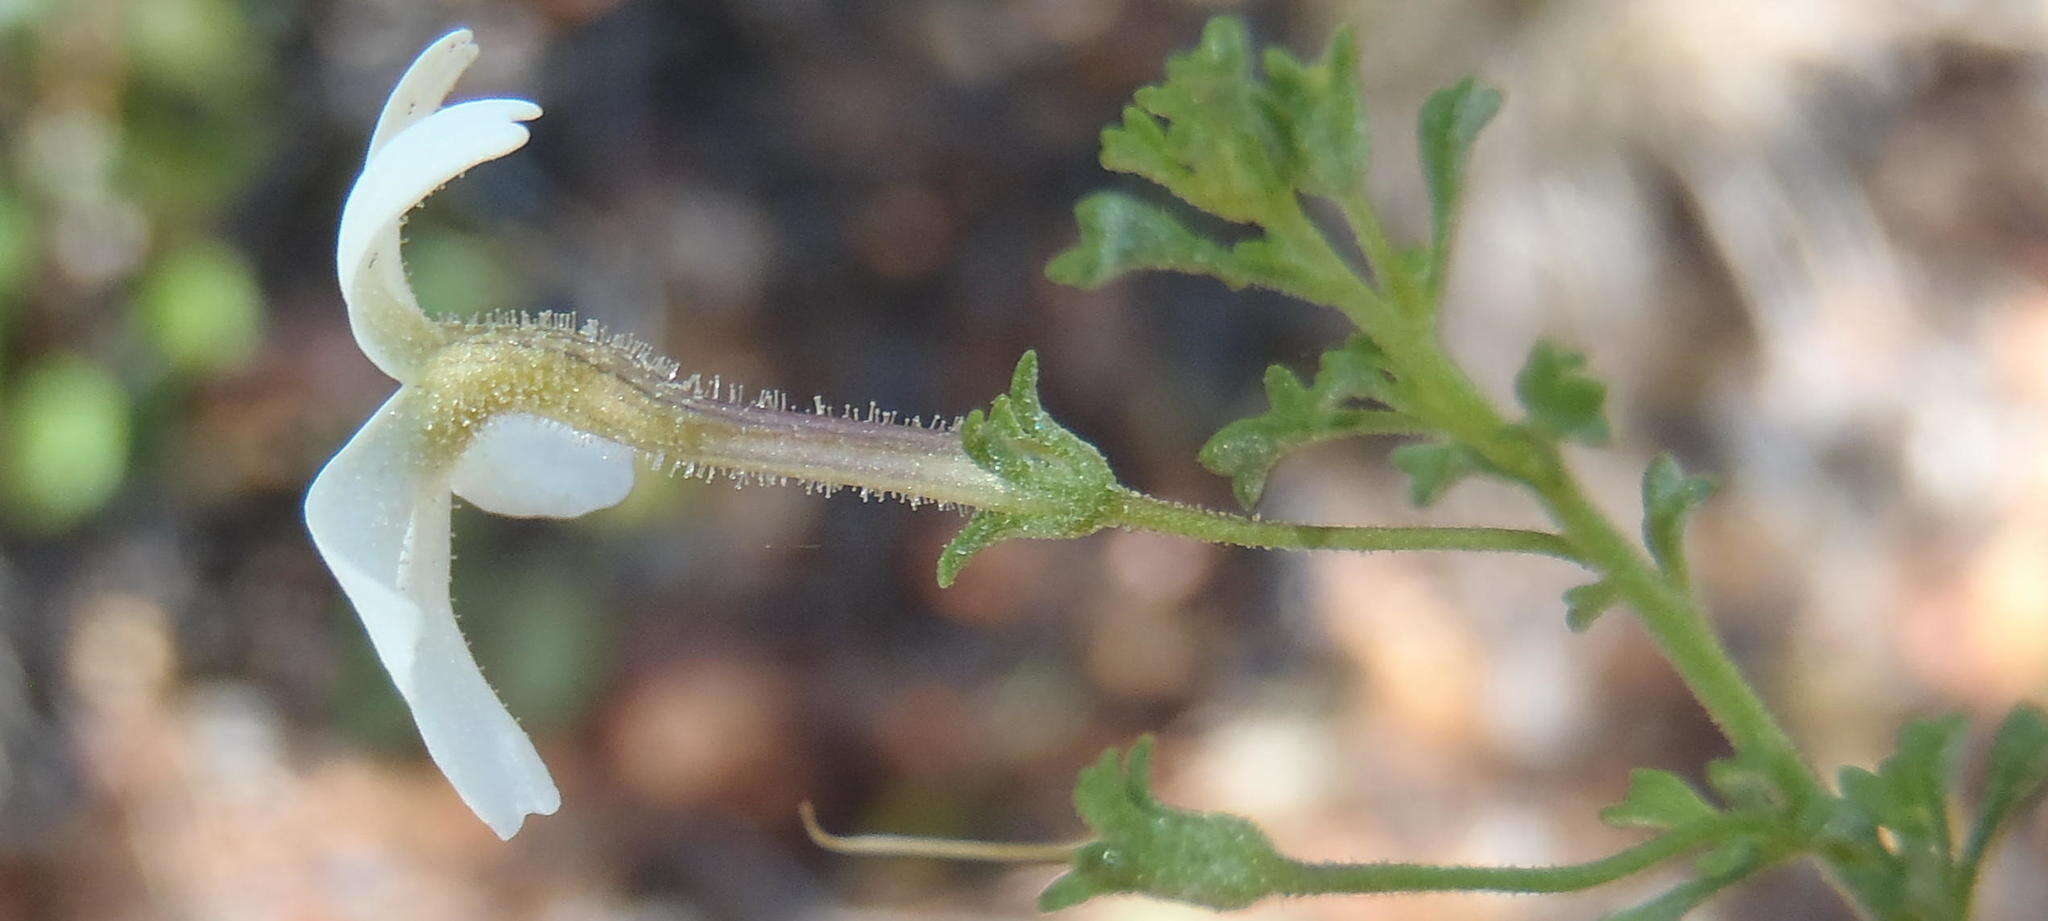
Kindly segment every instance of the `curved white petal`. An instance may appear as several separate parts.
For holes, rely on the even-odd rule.
[[[570,518],[617,504],[629,494],[636,476],[632,451],[614,442],[589,435],[552,420],[526,414],[505,413],[492,417],[478,432],[453,469],[453,492],[486,511],[505,516]]]
[[[466,102],[433,112],[390,137],[368,161],[344,204],[337,249],[337,267],[345,292],[364,262],[383,253],[377,244],[383,236],[394,238],[400,219],[435,190],[473,166],[504,155],[523,145],[530,134],[520,122],[538,118],[542,111],[532,102],[515,99],[488,99]]]
[[[449,470],[433,462],[420,403],[408,388],[401,388],[325,467],[311,487],[306,504],[307,522],[317,547],[361,617],[378,654],[413,713],[428,751],[462,798],[502,839],[512,837],[528,814],[552,814],[561,798],[532,744],[485,681],[458,630],[449,599]]]
[[[475,165],[506,155],[524,144],[530,135],[520,123],[539,117],[541,110],[532,102],[514,99],[475,100],[421,115],[417,112],[429,98],[437,103],[467,61],[431,57],[438,44],[410,70],[387,105],[368,159],[344,205],[337,242],[337,272],[358,344],[378,367],[402,382],[412,382],[425,356],[444,342],[444,332],[423,314],[405,277],[400,255],[400,226],[403,216],[438,188]],[[457,45],[473,56],[474,45]]]
[[[442,106],[457,80],[478,56],[479,50],[469,29],[457,29],[437,40],[420,53],[395,85],[381,113],[367,152],[372,157],[393,136]]]

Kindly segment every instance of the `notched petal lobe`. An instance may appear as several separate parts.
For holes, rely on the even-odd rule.
[[[559,794],[531,742],[487,684],[459,632],[449,599],[449,477],[453,459],[439,460],[425,433],[425,400],[403,387],[325,467],[309,491],[305,515],[316,546],[362,619],[379,656],[414,715],[429,753],[465,802],[503,839],[517,832],[527,814],[551,814],[560,806]]]

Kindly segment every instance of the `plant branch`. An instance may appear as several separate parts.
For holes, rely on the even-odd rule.
[[[1474,551],[1532,553],[1579,563],[1578,552],[1564,538],[1547,532],[1489,527],[1356,527],[1312,525],[1266,521],[1178,503],[1127,490],[1104,523],[1133,530],[1172,534],[1204,541],[1267,549],[1377,551],[1407,550]]]
[[[1413,279],[1403,269],[1392,245],[1375,211],[1365,199],[1362,192],[1355,192],[1341,199],[1339,206],[1378,284],[1387,291],[1389,298],[1404,311],[1427,303],[1427,299],[1417,296]]]
[[[1791,793],[1820,794],[1820,784],[1803,762],[1794,743],[1736,665],[1692,598],[1676,589],[1654,565],[1635,549],[1585,496],[1574,479],[1560,464],[1555,467],[1555,476],[1537,486],[1544,503],[1573,545],[1617,587],[1662,651],[1736,750],[1766,755],[1774,764],[1777,781],[1801,787]]]
[[[820,848],[837,853],[860,856],[902,857],[1001,863],[1051,863],[1068,861],[1084,842],[1065,844],[1005,843],[935,838],[890,834],[837,835],[827,831],[818,823],[812,803],[807,800],[798,805],[799,817],[808,837]]]
[[[1609,883],[1713,843],[1756,823],[1732,818],[1724,821],[1704,821],[1676,829],[1651,840],[1597,860],[1575,864],[1535,867],[1446,866],[1390,863],[1342,864],[1295,863],[1299,876],[1275,887],[1275,894],[1300,896],[1322,894],[1448,891],[1484,891],[1518,893],[1554,893],[1576,891]]]
[[[1779,782],[1789,785],[1793,794],[1819,794],[1823,788],[1799,755],[1794,743],[1737,667],[1691,596],[1680,590],[1589,501],[1554,445],[1538,439],[1512,437],[1515,431],[1439,347],[1433,333],[1383,344],[1418,390],[1438,397],[1413,411],[1483,454],[1490,464],[1534,489],[1578,559],[1613,583],[1697,699],[1738,751],[1760,753],[1774,765]]]

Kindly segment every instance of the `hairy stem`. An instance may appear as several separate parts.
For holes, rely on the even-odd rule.
[[[1273,549],[1323,549],[1361,551],[1416,550],[1449,550],[1533,553],[1577,562],[1577,551],[1559,535],[1536,531],[1480,527],[1352,527],[1308,525],[1260,520],[1172,502],[1137,493],[1123,495],[1110,523],[1125,528],[1184,536],[1203,541]]]
[[[1571,542],[1614,584],[1703,707],[1738,751],[1761,753],[1773,763],[1777,780],[1804,788],[1789,793],[1819,794],[1821,787],[1799,755],[1795,744],[1742,673],[1691,597],[1675,588],[1585,497],[1574,479],[1559,465],[1555,477],[1537,485],[1545,504]]]
[[[1344,202],[1346,215],[1377,276],[1388,281],[1380,293],[1355,276],[1342,307],[1386,352],[1411,404],[1402,409],[1479,452],[1497,471],[1534,488],[1571,550],[1557,555],[1583,563],[1613,581],[1694,695],[1738,751],[1761,753],[1776,766],[1780,781],[1795,786],[1798,794],[1821,792],[1820,783],[1802,761],[1792,741],[1734,663],[1689,594],[1677,586],[1617,530],[1585,496],[1554,445],[1512,427],[1441,347],[1435,321],[1437,292],[1417,288],[1404,278],[1369,206],[1360,200]],[[1319,229],[1296,240],[1326,272],[1337,272],[1343,262]],[[1279,223],[1295,225],[1297,208]]]
[[[676,381],[673,369],[635,345],[552,323],[519,319],[461,330],[461,339],[440,352],[421,386],[439,406],[452,431],[472,429],[494,413],[522,411],[634,448],[657,466],[689,474],[718,472],[831,487],[849,487],[905,498],[1003,512],[1032,513],[1043,500],[1020,491],[975,463],[951,428],[907,425],[876,413],[860,418],[786,407],[780,399],[742,401],[687,380]],[[1111,525],[1247,546],[1283,549],[1391,550],[1462,550],[1526,552],[1574,560],[1574,549],[1555,534],[1492,528],[1333,527],[1262,521],[1118,490]]]
[[[1778,769],[1774,772],[1798,794],[1820,793],[1820,783],[1802,761],[1793,742],[1735,664],[1693,600],[1623,536],[1585,496],[1553,445],[1518,432],[1442,349],[1436,328],[1436,292],[1419,289],[1404,277],[1371,209],[1359,201],[1344,202],[1346,216],[1384,289],[1378,292],[1348,271],[1327,238],[1291,208],[1273,221],[1329,275],[1344,271],[1352,282],[1341,306],[1387,353],[1411,403],[1403,410],[1473,448],[1502,474],[1532,486],[1559,527],[1568,551],[1550,554],[1581,562],[1611,580],[1713,720],[1739,751],[1760,753]],[[1414,549],[1390,543],[1368,549]]]
[[[1800,787],[1790,793],[1818,793],[1821,785],[1800,758],[1796,746],[1734,662],[1691,596],[1680,590],[1589,501],[1554,446],[1536,439],[1512,437],[1514,431],[1437,344],[1433,332],[1388,347],[1418,390],[1438,395],[1426,411],[1447,431],[1480,452],[1493,465],[1534,489],[1580,560],[1606,577],[1620,592],[1701,705],[1738,751],[1760,753],[1776,767],[1779,781]]]
[[[1737,826],[1733,821],[1694,823],[1601,859],[1577,864],[1536,867],[1448,866],[1389,863],[1295,863],[1294,877],[1276,886],[1273,892],[1284,895],[1446,891],[1484,891],[1518,893],[1556,893],[1582,890],[1615,881],[1727,837]]]

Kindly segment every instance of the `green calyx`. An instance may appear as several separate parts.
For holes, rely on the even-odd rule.
[[[949,587],[974,555],[1001,541],[1018,538],[1061,539],[1085,536],[1109,524],[1122,491],[1101,452],[1056,422],[1044,409],[1038,393],[1038,367],[1035,353],[1027,351],[1018,361],[1008,393],[997,397],[986,411],[973,410],[958,430],[964,449],[976,464],[998,478],[1009,495],[1002,510],[980,509],[942,551],[938,564],[938,583]]]
[[[1113,748],[1081,773],[1074,792],[1075,808],[1097,838],[1076,851],[1070,871],[1053,882],[1039,897],[1040,910],[1057,911],[1101,895],[1133,893],[1220,910],[1241,909],[1278,890],[1294,875],[1294,863],[1276,853],[1264,834],[1253,823],[1235,816],[1179,810],[1160,804],[1150,793],[1151,738],[1136,741],[1124,758]]]

